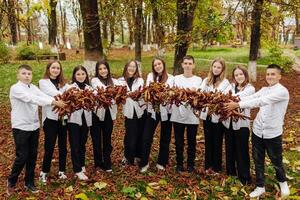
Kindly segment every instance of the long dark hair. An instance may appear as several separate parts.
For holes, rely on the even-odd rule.
[[[126,63],[123,71],[123,76],[126,82],[128,82],[129,76],[127,71],[128,67],[131,62],[134,62],[136,66],[136,70],[134,76],[133,74],[134,79],[136,79],[140,77],[138,66],[137,62],[134,60],[130,60],[130,61]]]
[[[100,61],[99,60],[96,64],[95,69],[95,77],[99,78],[100,81],[104,84],[105,84],[105,80],[99,73],[99,69],[100,65],[104,65],[108,71],[107,78],[107,84],[109,85],[113,85],[112,77],[111,74],[109,65],[107,61],[103,60]]]
[[[44,74],[44,78],[43,76],[44,79],[49,79],[50,77],[50,67],[53,65],[51,64],[58,63],[60,67],[60,73],[57,78],[58,80],[58,87],[61,88],[66,84],[66,81],[63,74],[62,66],[60,62],[56,60],[52,60],[51,62],[50,60],[46,66],[46,70]]]
[[[241,87],[245,87],[250,81],[249,80],[249,76],[248,72],[246,68],[240,65],[238,65],[233,69],[232,73],[232,77],[233,81],[236,86],[238,85],[237,81],[235,79],[234,72],[238,69],[240,69],[243,73],[245,77],[245,81],[241,84]]]
[[[77,71],[82,70],[86,73],[86,79],[84,81],[85,84],[89,85],[89,79],[87,71],[85,67],[81,65],[76,66],[73,70],[72,77],[72,83],[76,82],[76,80],[75,75]]]
[[[167,71],[166,68],[166,64],[164,60],[161,58],[157,57],[152,60],[152,65],[153,81],[156,82],[157,82],[157,76],[158,78],[158,82],[163,83],[165,83],[167,81],[168,77]],[[163,66],[163,70],[161,75],[159,77],[159,74],[155,71],[154,67],[154,63],[157,59],[158,60],[162,62]]]

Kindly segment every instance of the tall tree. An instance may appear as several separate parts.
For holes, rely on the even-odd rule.
[[[98,7],[97,0],[91,0],[87,1],[83,0],[79,0],[80,6],[83,22],[84,40],[85,58],[85,64],[89,69],[90,73],[94,69],[94,65],[96,61],[97,61],[104,56],[103,51],[100,32],[100,28],[98,11]]]
[[[78,38],[78,47],[81,48],[82,48],[82,39],[81,35],[82,31],[82,18],[80,10],[80,8],[79,4],[77,0],[71,0],[71,5],[73,18],[75,19],[76,25],[76,30]]]
[[[157,45],[158,43],[158,48],[161,49],[162,47],[165,35],[165,32],[164,27],[162,21],[162,16],[160,14],[158,9],[159,5],[159,4],[156,3],[156,0],[150,0],[152,9],[153,17],[153,22],[155,34],[154,35],[154,40]]]
[[[4,4],[6,5],[8,16],[9,25],[10,29],[11,37],[11,43],[14,45],[16,45],[17,41],[17,27],[16,10],[16,1],[14,0],[4,0]]]
[[[260,45],[261,27],[261,18],[263,7],[264,0],[256,0],[252,13],[252,18],[251,37],[250,47],[249,58],[248,69],[250,77],[250,78],[252,81],[256,81],[256,73],[257,61],[259,50]]]
[[[141,61],[141,51],[142,35],[142,31],[143,9],[143,0],[138,0],[136,1],[135,16],[135,25],[134,29],[135,47],[135,60],[140,61]]]
[[[191,35],[193,27],[194,12],[198,2],[198,0],[177,0],[177,41],[175,46],[174,65],[174,69],[173,73],[178,74],[182,72],[181,63],[183,58],[186,54],[189,46],[189,44],[191,41]]]
[[[65,36],[67,25],[66,10],[66,6],[64,5],[62,5],[62,1],[61,0],[59,5],[60,11],[60,17],[61,31],[63,43],[64,46],[66,43],[66,34]]]
[[[48,40],[50,45],[52,46],[56,45],[57,29],[57,25],[56,12],[57,0],[49,0],[50,10],[50,17],[48,19],[48,25],[49,33]]]

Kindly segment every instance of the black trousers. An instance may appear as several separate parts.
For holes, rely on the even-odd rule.
[[[277,137],[270,139],[264,139],[257,136],[253,133],[252,134],[252,155],[254,160],[256,177],[256,186],[260,187],[264,187],[264,167],[265,157],[265,153],[266,151],[275,169],[276,173],[277,181],[282,182],[286,181],[286,177],[285,172],[283,165],[282,158],[282,150],[283,152],[282,143],[282,137],[281,135]]]
[[[249,139],[250,133],[249,128],[245,127],[243,127],[238,130],[233,130],[231,124],[229,129],[225,128],[225,137],[226,159],[226,167],[227,175],[235,176],[238,175],[239,180],[244,184],[249,183],[251,182],[250,169],[249,143]]]
[[[184,136],[185,128],[187,131],[187,141],[188,145],[187,150],[187,166],[190,167],[194,167],[194,164],[196,152],[196,137],[197,133],[198,125],[190,124],[185,124],[174,122],[173,123],[175,136],[176,156],[177,166],[183,166],[183,161],[184,141]]]
[[[93,118],[91,130],[91,134],[93,146],[94,162],[94,168],[99,167],[105,170],[110,169],[112,164],[111,161],[112,146],[111,143],[111,137],[113,129],[113,121],[111,117],[110,110],[106,108],[104,121],[100,121],[97,115],[93,113]]]
[[[68,123],[69,135],[69,139],[71,150],[71,158],[73,166],[73,170],[75,174],[82,171],[82,167],[85,166],[85,155],[86,149],[85,145],[87,141],[88,133],[88,127],[87,127],[85,119],[81,121],[83,122],[81,126],[77,124],[73,123]]]
[[[25,165],[26,172],[25,170],[25,185],[32,184],[34,184],[34,178],[35,172],[34,174],[36,164],[39,133],[39,129],[38,129],[34,131],[26,131],[18,129],[13,129],[12,128],[15,145],[16,151],[16,157],[13,164],[12,168],[11,173],[8,178],[8,180],[11,185],[15,185],[18,179],[18,177],[22,171]]]
[[[125,131],[126,131],[124,139],[124,154],[126,159],[128,160],[129,164],[134,164],[134,157],[141,158],[142,146],[142,138],[145,122],[146,117],[146,113],[145,111],[142,117],[138,119],[136,114],[134,111],[134,114],[133,119],[129,119],[125,117]]]
[[[210,119],[208,118],[207,120],[203,120],[204,131],[205,141],[205,168],[206,170],[210,168],[216,172],[220,172],[222,168],[222,153],[223,133],[223,126],[221,122],[217,123],[212,123]]]
[[[172,124],[169,120],[171,115],[169,113],[167,121],[161,121],[161,117],[159,113],[156,113],[156,117],[155,121],[151,116],[151,113],[148,113],[147,118],[145,123],[145,127],[143,132],[142,145],[142,154],[141,158],[140,167],[147,165],[149,158],[153,141],[153,137],[156,129],[159,122],[161,122],[160,140],[160,144],[158,158],[157,163],[165,167],[168,163],[169,155],[169,146],[171,138]]]
[[[51,163],[55,146],[57,138],[58,138],[59,158],[59,171],[63,171],[63,173],[66,169],[67,144],[67,126],[63,124],[61,120],[54,120],[46,118],[44,122],[44,126],[43,127],[45,135],[44,146],[44,151],[45,149],[43,160],[42,171],[46,173],[50,172]]]

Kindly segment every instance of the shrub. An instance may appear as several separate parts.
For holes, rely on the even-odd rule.
[[[17,58],[21,60],[31,60],[35,59],[35,55],[38,50],[38,47],[37,46],[33,44],[31,45],[27,45],[26,43],[22,42],[18,44],[16,50],[17,54]]]
[[[8,62],[11,57],[11,49],[10,51],[9,47],[7,47],[5,43],[0,41],[0,61],[6,63]]]

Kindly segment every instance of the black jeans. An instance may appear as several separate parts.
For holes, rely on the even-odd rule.
[[[161,122],[160,142],[160,146],[159,151],[157,163],[163,166],[166,166],[168,162],[169,156],[169,146],[171,138],[172,124],[169,120],[171,115],[169,113],[167,121],[161,121],[161,117],[159,113],[156,113],[156,118],[155,120],[151,117],[152,113],[148,113],[143,133],[142,146],[142,154],[141,158],[140,167],[147,165],[149,158],[153,141],[153,137],[156,129],[159,122]]]
[[[128,160],[129,164],[134,164],[134,157],[141,158],[142,146],[142,138],[145,122],[146,116],[146,111],[141,118],[137,118],[137,116],[135,112],[134,111],[134,115],[132,119],[126,118],[125,116],[125,131],[126,131],[124,139],[124,155],[127,160]]]
[[[227,175],[235,176],[238,175],[239,180],[244,184],[249,183],[251,182],[250,169],[249,143],[249,137],[250,133],[249,128],[245,127],[243,127],[238,130],[233,130],[231,124],[229,129],[225,128],[225,137],[226,159],[226,167]]]
[[[77,124],[73,123],[68,123],[69,135],[69,139],[71,150],[71,158],[73,166],[73,170],[75,174],[82,171],[82,167],[86,166],[85,165],[85,157],[86,147],[85,145],[87,141],[88,134],[88,130],[89,130],[86,124],[84,117],[83,116],[82,124],[81,126]]]
[[[51,163],[55,146],[57,138],[58,138],[59,158],[59,171],[63,171],[63,173],[66,169],[67,144],[67,126],[62,124],[62,120],[54,120],[46,118],[44,122],[44,126],[43,127],[45,135],[44,146],[44,150],[45,150],[44,154],[43,161],[42,171],[46,173],[50,172]]]
[[[205,141],[205,168],[206,170],[210,168],[216,172],[220,172],[222,168],[222,153],[223,133],[224,130],[221,122],[217,123],[212,123],[210,119],[208,117],[207,120],[203,120],[204,131]]]
[[[198,125],[194,124],[185,124],[174,122],[173,123],[175,136],[176,156],[177,166],[183,166],[183,161],[184,141],[184,133],[186,128],[187,130],[187,141],[188,145],[187,150],[187,166],[190,167],[194,167],[194,164],[196,152],[196,137],[197,133]]]
[[[97,115],[93,113],[93,118],[91,130],[91,134],[93,146],[94,160],[94,164],[95,168],[98,167],[105,169],[103,170],[111,169],[111,154],[112,152],[111,137],[113,129],[113,121],[111,117],[110,110],[106,108],[104,121],[100,121]]]
[[[36,164],[39,133],[39,129],[38,129],[34,131],[26,131],[18,129],[13,129],[12,128],[15,145],[16,151],[16,157],[13,164],[12,168],[11,173],[8,178],[8,180],[11,185],[15,185],[18,179],[19,174],[21,173],[25,165],[26,168],[25,175],[25,185],[34,184],[34,178],[35,172],[34,174]]]
[[[282,150],[283,152],[282,145],[282,137],[281,135],[277,137],[270,139],[264,139],[257,136],[253,133],[252,134],[252,155],[254,160],[256,177],[256,186],[260,187],[264,187],[264,167],[265,157],[265,153],[266,151],[275,169],[276,173],[277,181],[282,182],[286,181],[286,177],[285,172],[283,165],[282,158]]]

